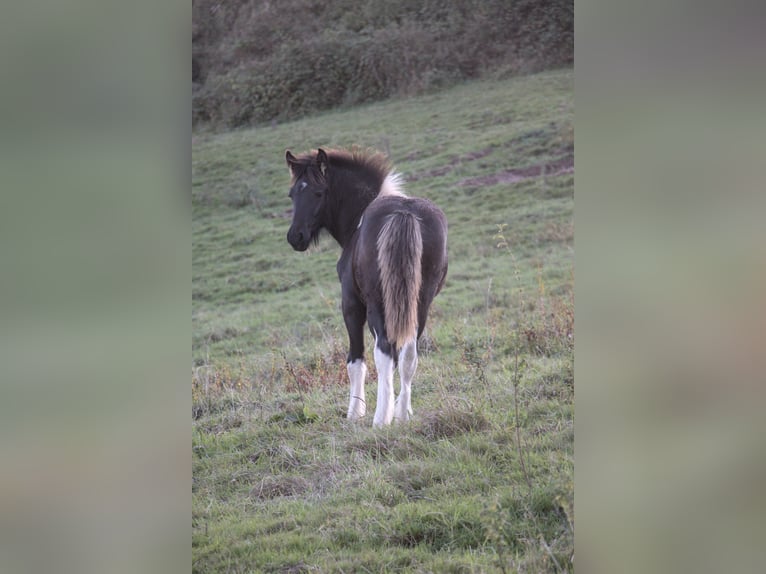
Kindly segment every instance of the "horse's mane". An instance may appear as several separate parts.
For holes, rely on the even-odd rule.
[[[330,148],[325,150],[328,156],[331,168],[338,170],[353,172],[362,172],[367,179],[378,181],[380,186],[388,175],[392,173],[393,167],[388,158],[383,154],[374,150],[353,147],[349,149]],[[317,149],[314,149],[307,153],[297,155],[295,163],[302,168],[293,172],[293,178],[296,179],[305,173],[310,178],[315,179],[321,177],[316,166]]]

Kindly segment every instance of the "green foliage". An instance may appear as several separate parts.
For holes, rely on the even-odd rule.
[[[222,134],[196,133],[193,140],[192,185],[193,277],[192,281],[193,565],[194,572],[560,572],[573,570],[574,381],[573,376],[573,176],[571,168],[573,141],[572,69],[514,78],[465,84],[440,93],[328,113],[283,125]],[[351,145],[374,146],[387,151],[404,177],[407,193],[431,198],[443,208],[449,221],[450,272],[443,292],[436,298],[420,348],[420,361],[413,387],[413,419],[407,424],[372,430],[376,377],[368,336],[367,419],[357,423],[345,419],[349,388],[345,371],[346,336],[339,307],[340,291],[334,266],[340,251],[328,236],[310,253],[294,253],[284,239],[289,220],[284,149]],[[374,16],[384,18],[387,3],[378,3]]]
[[[569,0],[524,0],[520,2],[463,0],[453,2],[352,0],[328,3],[305,0],[266,3],[244,0],[223,3],[216,0],[193,1],[193,119],[195,123],[229,128],[300,117],[313,111],[427,92],[493,71],[506,76],[564,65],[573,62],[573,2]]]

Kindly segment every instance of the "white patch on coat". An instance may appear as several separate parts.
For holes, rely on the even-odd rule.
[[[393,358],[378,348],[376,336],[376,342],[374,350],[375,365],[378,372],[378,381],[377,402],[376,409],[373,421],[373,426],[378,427],[390,424],[392,420],[394,412],[394,398],[393,379],[394,363]]]
[[[379,193],[379,196],[395,195],[401,196],[405,196],[403,185],[403,179],[400,173],[389,173],[384,180]]]
[[[395,403],[394,414],[394,418],[398,421],[408,421],[412,415],[411,400],[411,384],[418,364],[417,345],[416,338],[406,343],[400,351],[398,364],[400,379],[400,391]]]
[[[366,412],[365,393],[364,385],[367,372],[367,366],[361,358],[347,364],[347,369],[350,382],[350,398],[347,418],[351,420],[355,420],[364,416]]]

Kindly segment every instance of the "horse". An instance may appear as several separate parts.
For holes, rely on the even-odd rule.
[[[293,207],[293,218],[286,239],[295,251],[303,252],[312,244],[317,244],[321,230],[328,231],[342,249],[337,265],[342,297],[342,312],[349,339],[347,370],[350,383],[350,394],[347,418],[353,420],[362,418],[366,412],[364,384],[367,372],[364,355],[364,326],[366,322],[374,339],[374,360],[378,375],[377,399],[373,427],[388,425],[394,420],[408,421],[413,412],[411,406],[411,386],[418,363],[417,342],[425,327],[430,305],[444,285],[448,268],[447,245],[447,220],[441,209],[427,199],[410,197],[405,194],[401,175],[394,171],[387,158],[378,152],[320,148],[296,157],[288,149],[285,155],[291,178],[289,194]],[[393,371],[398,366],[401,391],[394,403]]]

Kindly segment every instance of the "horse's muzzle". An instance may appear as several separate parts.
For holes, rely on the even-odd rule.
[[[295,229],[291,227],[287,234],[287,240],[294,250],[299,251],[305,251],[308,247],[310,242],[310,238],[308,233]]]

